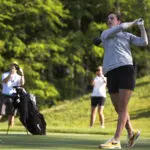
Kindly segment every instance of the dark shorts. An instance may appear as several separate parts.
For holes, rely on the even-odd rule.
[[[100,106],[104,106],[105,100],[105,98],[103,97],[93,97],[92,95],[91,100],[91,106],[96,107],[97,105]]]
[[[113,93],[118,93],[119,91],[119,89],[125,89],[134,90],[135,84],[135,78],[134,67],[131,65],[125,65],[127,66],[122,66],[112,70],[108,72],[106,76],[107,76],[107,83],[108,91],[110,94]]]
[[[14,117],[17,113],[17,109],[14,108],[13,101],[13,97],[7,95],[1,94],[0,95],[0,115],[14,115]]]

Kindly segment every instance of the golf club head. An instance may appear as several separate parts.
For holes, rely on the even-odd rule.
[[[99,37],[95,37],[93,40],[93,43],[97,46],[101,43],[101,39]]]

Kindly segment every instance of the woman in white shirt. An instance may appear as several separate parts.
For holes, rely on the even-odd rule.
[[[1,119],[3,115],[8,115],[8,124],[9,126],[13,126],[14,122],[14,116],[16,115],[17,111],[14,107],[13,104],[13,99],[12,95],[17,92],[15,90],[13,87],[14,86],[23,86],[25,81],[24,80],[24,74],[22,69],[18,67],[20,66],[19,65],[15,63],[13,63],[10,65],[10,69],[9,72],[6,72],[2,74],[2,94],[0,100],[0,119]]]
[[[95,121],[96,117],[96,112],[98,106],[98,113],[101,127],[104,128],[105,128],[104,123],[104,115],[103,113],[105,100],[106,98],[106,76],[105,78],[102,71],[102,67],[100,66],[99,66],[96,71],[96,76],[92,82],[93,88],[93,90],[91,96],[91,114],[90,123],[90,127],[92,127]]]

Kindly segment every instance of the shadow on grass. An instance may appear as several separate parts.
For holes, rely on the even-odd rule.
[[[4,122],[8,121],[8,117],[4,115],[1,119],[0,122]]]
[[[139,87],[144,86],[150,84],[149,82],[144,82],[136,84],[136,87]]]
[[[107,140],[108,136],[96,135],[85,135],[79,134],[81,135],[71,134],[56,134],[48,136],[38,136],[14,134],[15,135],[7,135],[0,134],[0,150],[10,149],[13,150],[18,150],[16,149],[25,150],[35,150],[33,149],[42,150],[86,150],[94,150],[98,149],[98,145],[106,140]],[[150,144],[150,140],[147,139],[147,140],[138,141],[136,145],[133,149],[138,150],[149,150]],[[122,147],[125,147],[125,141],[122,142]],[[121,148],[125,150],[127,148]]]
[[[144,118],[150,118],[150,110],[145,110],[141,109],[141,110],[136,111],[134,115],[131,115],[131,119],[135,119]]]
[[[150,94],[148,95],[139,97],[141,98],[145,99],[143,98],[147,99],[145,98],[150,98]]]
[[[19,135],[15,134],[17,135],[1,135],[0,138],[2,142],[0,143],[1,147],[0,149],[3,148],[3,149],[8,148],[9,148],[12,150],[12,148],[17,149],[38,149],[42,150],[47,149],[52,150],[59,149],[63,150],[62,149],[66,150],[69,149],[73,150],[74,149],[79,150],[90,149],[96,149],[98,146],[99,140],[85,139],[80,138],[78,139],[77,137],[67,136],[67,134],[62,136],[56,135],[58,136],[41,136],[23,135]]]

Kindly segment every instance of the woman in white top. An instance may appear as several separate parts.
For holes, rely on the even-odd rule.
[[[19,66],[17,63],[13,63],[10,65],[10,69],[9,72],[6,72],[2,74],[2,94],[0,98],[0,119],[1,119],[3,115],[8,115],[8,126],[13,126],[14,122],[14,116],[16,115],[17,111],[18,110],[14,109],[13,103],[13,99],[12,95],[17,92],[15,90],[13,87],[14,86],[23,86],[25,81],[24,79],[24,75],[23,71]]]
[[[96,115],[96,109],[98,105],[98,112],[100,123],[102,128],[105,128],[104,123],[104,115],[103,113],[105,100],[106,98],[106,79],[103,74],[102,69],[102,68],[103,67],[99,66],[96,71],[96,76],[92,82],[93,88],[93,90],[91,96],[91,114],[90,123],[90,127],[92,127],[95,121]]]

